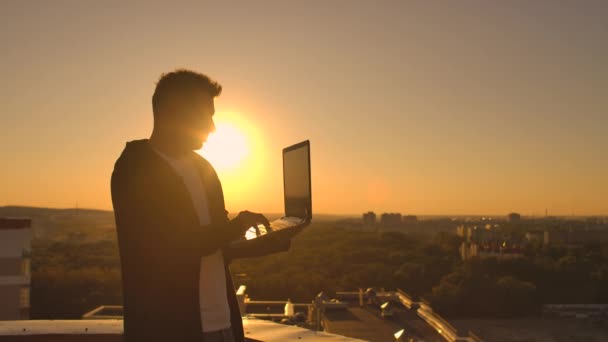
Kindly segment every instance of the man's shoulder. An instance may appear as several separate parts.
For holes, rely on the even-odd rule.
[[[212,165],[208,160],[198,153],[193,151],[192,154],[192,158],[197,166],[208,172],[210,171],[211,172],[215,174],[215,170]]]
[[[154,163],[160,156],[156,155],[148,143],[148,139],[140,139],[126,142],[123,150],[115,162],[112,174],[112,179],[117,178],[125,178],[130,179],[134,177],[139,177],[152,172],[156,169]]]
[[[123,150],[120,155],[116,161],[115,166],[120,166],[125,164],[129,164],[139,162],[146,160],[150,156],[150,152],[152,151],[147,139],[140,139],[138,140],[127,141]]]

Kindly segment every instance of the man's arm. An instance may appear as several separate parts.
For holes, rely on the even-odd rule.
[[[240,237],[244,232],[237,220],[223,222],[218,224],[201,226],[188,223],[183,219],[178,221],[168,216],[167,208],[159,208],[164,202],[154,196],[154,189],[144,181],[145,177],[139,177],[131,172],[115,168],[111,181],[112,198],[117,225],[134,233],[145,234],[154,234],[152,240],[157,242],[165,248],[182,253],[204,256],[212,254],[218,249],[224,247],[231,241]],[[149,246],[153,248],[157,246]]]
[[[310,224],[308,222],[297,227],[284,230],[273,233],[247,241],[242,241],[237,244],[231,244],[224,248],[223,252],[227,259],[258,257],[279,252],[288,251],[291,247],[291,240],[304,229],[304,228]]]

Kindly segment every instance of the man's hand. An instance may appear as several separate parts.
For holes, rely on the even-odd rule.
[[[233,221],[236,221],[241,228],[243,235],[250,227],[256,227],[261,224],[268,228],[269,228],[269,223],[265,216],[261,214],[248,211],[241,211]]]

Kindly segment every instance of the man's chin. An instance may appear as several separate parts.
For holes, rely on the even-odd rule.
[[[191,137],[190,140],[191,145],[193,150],[200,150],[206,142],[207,141],[207,137],[195,136],[197,137]]]
[[[204,143],[204,141],[198,140],[191,140],[189,143],[190,148],[193,150],[200,150],[202,147]]]

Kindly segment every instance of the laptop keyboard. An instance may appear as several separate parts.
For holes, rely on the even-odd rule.
[[[295,217],[284,217],[270,222],[270,231],[275,231],[283,229],[294,226],[299,224],[304,223],[304,219]],[[263,225],[259,225],[256,227],[252,227],[247,230],[245,237],[248,240],[261,236],[265,235],[270,232]]]
[[[286,217],[270,222],[270,228],[273,230],[278,230],[292,226],[303,223],[304,221],[303,219],[295,217]]]

